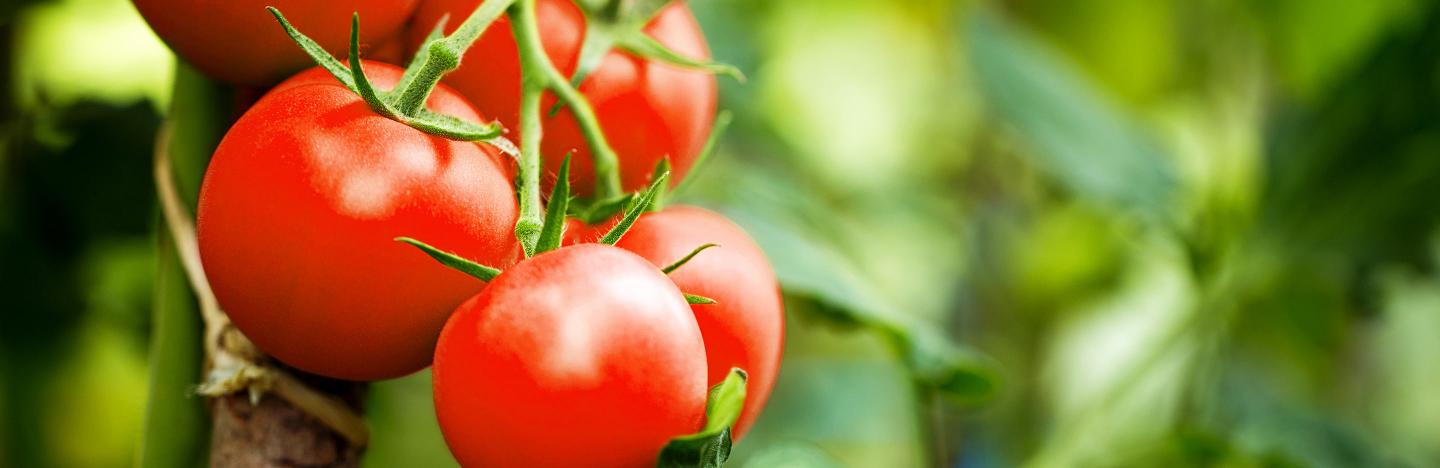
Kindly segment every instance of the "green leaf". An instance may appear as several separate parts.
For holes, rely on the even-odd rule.
[[[357,12],[352,15],[352,25],[350,33],[350,43],[348,55],[349,63],[349,70],[354,84],[353,89],[364,99],[371,109],[384,116],[394,118],[400,114],[382,99],[365,74],[359,55],[359,41],[358,37],[359,23],[359,16]]]
[[[718,303],[714,299],[703,296],[692,294],[686,293],[684,295],[686,300],[688,304],[697,305],[695,304],[703,305],[714,304]]]
[[[500,274],[501,270],[474,262],[449,252],[443,251],[417,240],[406,237],[399,237],[394,240],[415,246],[434,259],[446,266],[487,282]]]
[[[620,34],[616,39],[616,44],[622,49],[634,55],[684,68],[702,71],[713,74],[720,74],[728,76],[742,83],[746,81],[744,74],[737,68],[731,65],[710,60],[687,57],[667,47],[641,30],[634,30]]]
[[[652,180],[659,178],[662,175],[672,172],[672,165],[669,157],[667,156],[660,159],[652,172]],[[663,189],[656,194],[656,198],[652,202],[648,211],[655,212],[662,211],[667,200],[670,190]]]
[[[1078,195],[1136,210],[1155,220],[1164,221],[1177,184],[1169,160],[1150,139],[1109,102],[1072,66],[1042,45],[1040,41],[991,12],[981,11],[973,15],[969,25],[968,41],[979,86],[994,111],[1032,146],[1022,153]]]
[[[502,137],[505,129],[498,123],[494,123],[482,125],[468,122],[453,116],[436,113],[423,108],[416,117],[397,116],[401,121],[414,128],[433,134],[460,141],[483,141],[496,143],[492,140]]]
[[[316,42],[296,29],[283,15],[276,7],[265,7],[277,20],[294,42],[321,67],[325,69],[349,89],[358,91],[352,77],[349,69]]]
[[[733,212],[728,214],[757,241],[770,259],[786,296],[811,301],[827,320],[842,324],[863,327],[880,332],[889,338],[917,381],[956,402],[977,403],[992,397],[999,388],[998,366],[984,355],[955,343],[940,333],[935,325],[920,321],[897,310],[873,288],[872,282],[863,276],[860,269],[831,249],[826,247],[818,237],[796,234],[802,230],[751,212]]]
[[[701,252],[709,248],[716,247],[719,245],[712,243],[708,243],[698,247],[680,259],[661,269],[663,273],[669,274],[687,263]]]
[[[546,215],[536,248],[536,254],[558,249],[563,239],[569,200],[569,170],[572,153],[567,153],[562,162],[561,167],[557,175],[557,181],[552,191],[549,203],[546,207]]]
[[[728,459],[732,445],[731,428],[740,415],[746,396],[746,384],[748,376],[742,369],[733,368],[725,380],[710,389],[706,405],[706,421],[704,427],[697,433],[672,439],[660,453],[657,463],[657,467],[693,467],[716,468],[723,466]]]
[[[627,212],[624,218],[601,238],[600,243],[611,245],[615,245],[631,227],[641,214],[647,212],[659,192],[665,188],[669,177],[669,172],[655,179],[650,186]]]
[[[570,204],[570,216],[577,218],[589,224],[597,224],[620,212],[628,204],[634,199],[635,194],[627,193],[616,197],[602,200],[593,200],[586,202],[586,200],[577,200]]]

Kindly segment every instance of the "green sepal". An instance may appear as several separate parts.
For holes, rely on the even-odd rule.
[[[573,153],[567,153],[557,174],[557,181],[553,189],[546,211],[544,223],[535,250],[536,254],[554,250],[560,247],[563,237],[570,195],[568,178],[571,159]]]
[[[493,143],[493,140],[504,134],[504,129],[498,122],[482,125],[469,122],[450,115],[436,113],[423,108],[415,117],[402,117],[398,120],[412,127],[429,133],[460,141],[483,141]]]
[[[717,115],[711,130],[710,134],[695,161],[690,167],[690,174],[698,173],[707,161],[711,158],[714,153],[719,141],[726,131],[733,120],[733,115],[729,110],[719,112]],[[685,178],[669,193],[674,194],[680,193],[696,178],[694,176]]]
[[[344,85],[353,91],[358,91],[348,68],[316,42],[296,29],[283,15],[276,7],[267,6],[266,8],[278,21],[289,37],[308,55],[320,66],[325,69]]]
[[[630,208],[621,220],[601,238],[600,243],[611,245],[615,245],[632,226],[639,216],[648,210],[659,192],[666,187],[670,173],[665,173],[656,178],[650,186]]]
[[[588,224],[598,224],[620,212],[636,198],[634,193],[626,193],[615,197],[602,200],[589,200],[581,199],[571,203],[569,207],[570,215],[583,221]]]
[[[688,304],[697,305],[702,305],[715,304],[718,302],[713,299],[708,297],[693,294],[685,293],[684,296]]]
[[[721,467],[728,460],[733,443],[731,433],[733,425],[739,417],[744,406],[748,376],[745,371],[739,368],[732,368],[730,374],[720,383],[710,389],[706,405],[706,421],[704,426],[698,433],[674,438],[662,450],[656,462],[657,467],[669,468],[690,467],[715,468]]]
[[[499,123],[475,124],[452,116],[439,114],[424,108],[422,103],[410,116],[400,111],[395,105],[407,89],[424,84],[414,82],[424,69],[424,60],[417,60],[408,67],[402,80],[393,92],[386,92],[376,89],[365,74],[359,57],[358,36],[359,21],[357,12],[353,17],[347,66],[331,55],[310,38],[299,31],[275,7],[267,7],[293,41],[319,65],[326,70],[346,87],[360,96],[376,113],[400,122],[421,131],[450,139],[464,141],[489,141],[501,137],[504,131]],[[475,23],[473,29],[483,29],[483,24]],[[434,86],[433,82],[425,85]],[[425,47],[429,48],[430,40]],[[514,2],[510,0],[502,3]]]
[[[427,255],[446,266],[486,282],[501,274],[501,270],[478,263],[439,249],[412,238],[404,237],[398,237],[394,240],[412,245],[418,248]]]
[[[661,269],[664,274],[669,274],[687,263],[701,252],[709,248],[715,247],[719,244],[707,243],[696,248],[680,259]]]
[[[354,85],[352,89],[356,91],[374,111],[384,116],[392,118],[400,117],[400,113],[383,100],[365,74],[359,55],[359,41],[358,37],[359,23],[359,16],[357,12],[352,15],[352,25],[350,33],[349,52],[348,56],[350,73]]]
[[[668,186],[661,189],[656,195],[649,208],[648,211],[653,212],[658,212],[663,210],[668,199],[668,195],[671,191]],[[672,164],[669,157],[667,156],[660,159],[652,172],[652,181],[663,175],[672,172]]]
[[[728,76],[743,84],[746,80],[745,75],[735,66],[711,60],[688,57],[664,45],[641,30],[628,30],[615,38],[615,44],[621,49],[634,55],[684,68]]]

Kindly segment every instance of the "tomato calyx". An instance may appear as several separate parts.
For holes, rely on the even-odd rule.
[[[663,448],[655,466],[665,468],[691,467],[720,468],[728,460],[733,443],[732,428],[738,419],[745,402],[748,373],[737,367],[732,369],[725,379],[711,388],[708,394],[705,413],[706,419],[704,427],[696,433],[674,438]]]
[[[696,248],[686,255],[678,260],[662,268],[662,272],[669,274],[687,263],[704,250],[714,247],[718,247],[718,244],[710,243],[706,243]]]
[[[488,3],[475,11],[455,33],[447,37],[439,37],[438,27],[407,68],[394,89],[386,91],[376,90],[360,66],[359,49],[359,13],[352,15],[348,66],[329,54],[317,43],[294,27],[277,8],[267,8],[295,43],[320,66],[332,75],[343,85],[364,99],[374,112],[421,131],[451,139],[466,141],[495,141],[502,138],[505,129],[497,123],[479,124],[427,110],[424,104],[443,75],[458,68],[460,56],[488,25],[494,21],[513,0],[502,0]],[[498,144],[503,151],[508,145]]]
[[[552,191],[550,202],[546,209],[545,220],[533,249],[527,248],[527,258],[559,248],[563,241],[570,195],[568,179],[571,156],[567,155],[562,163],[557,182]],[[669,175],[668,171],[657,176],[649,187],[639,195],[627,210],[625,216],[600,239],[600,243],[614,245],[620,241],[642,214],[651,210],[658,195],[664,191]],[[503,272],[499,269],[484,265],[409,237],[396,237],[396,241],[414,246],[441,264],[483,281],[488,282]],[[703,250],[717,246],[716,244],[705,244],[668,266],[661,269],[662,273],[668,274],[688,262]],[[707,297],[685,293],[685,298],[688,304],[716,304],[715,300]]]
[[[716,61],[689,57],[666,46],[644,32],[644,28],[671,0],[582,0],[577,3],[586,18],[586,30],[570,84],[578,87],[602,62],[605,55],[611,50],[617,48],[635,56],[684,68],[728,76],[742,83],[746,81],[745,75],[735,66]],[[550,111],[552,115],[559,111],[563,103],[557,102]]]

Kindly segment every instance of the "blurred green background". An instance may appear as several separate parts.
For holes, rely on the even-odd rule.
[[[733,466],[1440,466],[1440,58],[1440,2],[1417,0],[1138,0],[969,2],[944,0],[692,0],[716,56],[746,70],[748,84],[722,79],[722,106],[737,116],[715,156],[680,197],[727,212],[765,246],[787,289],[789,326],[782,374],[766,414],[734,454]],[[0,467],[104,467],[136,464],[150,401],[173,419],[204,428],[199,400],[182,392],[151,395],[152,310],[189,299],[159,292],[176,279],[157,227],[150,163],[155,133],[169,107],[175,61],[125,0],[7,0],[0,13]],[[432,418],[427,374],[373,385],[366,407],[374,432],[368,466],[453,466]],[[962,390],[938,393],[912,376],[932,370],[923,348],[970,363],[979,381],[943,381]],[[169,454],[176,460],[202,461],[204,446]],[[203,434],[151,435],[204,441]]]

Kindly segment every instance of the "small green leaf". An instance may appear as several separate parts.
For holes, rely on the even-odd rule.
[[[979,87],[994,111],[1031,146],[1022,154],[1078,195],[1135,210],[1164,222],[1178,184],[1170,160],[1144,131],[1114,105],[1073,66],[1045,47],[1042,41],[993,12],[982,11],[972,15],[965,41],[969,45]]]
[[[665,173],[654,180],[650,186],[627,212],[624,218],[615,226],[603,236],[600,242],[604,244],[615,245],[631,227],[641,214],[648,211],[657,194],[666,187],[670,173]]]
[[[567,153],[562,162],[561,167],[557,175],[557,181],[552,191],[549,203],[546,208],[546,213],[544,222],[536,248],[536,254],[557,249],[562,242],[570,194],[568,177],[571,158],[573,153]]]
[[[277,19],[284,30],[298,46],[320,66],[324,68],[349,89],[357,90],[349,69],[316,42],[296,29],[283,15],[276,7],[265,7]]]
[[[428,255],[442,264],[481,280],[487,282],[500,274],[502,270],[480,264],[451,253],[439,249],[412,238],[404,237],[399,237],[394,240],[415,246]]]
[[[639,29],[619,35],[616,44],[622,49],[634,55],[684,68],[703,71],[708,73],[726,75],[742,83],[746,82],[746,77],[738,68],[731,65],[710,60],[687,57],[667,47]]]
[[[703,296],[692,294],[684,294],[686,300],[688,304],[697,305],[695,304],[702,305],[715,304],[718,302],[713,299]]]
[[[423,108],[415,117],[396,116],[404,123],[425,132],[460,141],[490,141],[502,136],[504,132],[503,128],[498,122],[484,125],[475,124],[452,116],[436,113]]]
[[[652,181],[665,174],[672,172],[672,164],[669,157],[667,156],[660,159],[652,172]],[[655,198],[652,202],[648,211],[653,212],[658,212],[663,210],[670,191],[667,187],[656,194]]]
[[[698,247],[680,259],[661,269],[663,273],[669,274],[687,263],[701,252],[709,248],[718,246],[718,244],[708,243]]]
[[[359,23],[359,16],[357,12],[352,15],[352,26],[350,34],[349,61],[349,68],[354,85],[353,89],[359,94],[374,111],[384,116],[393,118],[399,114],[382,99],[365,74],[359,55],[359,41],[358,37]]]
[[[934,325],[917,319],[902,312],[874,288],[873,283],[863,274],[863,270],[825,244],[819,236],[804,236],[804,230],[780,219],[761,215],[755,211],[727,213],[753,237],[771,259],[786,297],[808,301],[826,319],[839,324],[869,328],[887,336],[909,368],[917,383],[939,392],[951,401],[967,403],[981,402],[995,395],[999,385],[997,365],[990,359],[947,338]]]
[[[583,200],[577,200],[570,204],[570,215],[592,225],[597,224],[613,216],[623,210],[636,196],[632,193],[628,193],[615,197],[602,200],[592,200],[587,203]]]
[[[731,428],[743,409],[746,396],[746,384],[748,376],[743,369],[733,368],[725,380],[710,389],[706,405],[706,421],[704,427],[697,433],[672,439],[661,452],[657,461],[657,467],[692,467],[715,468],[721,467],[728,460],[732,446]]]

